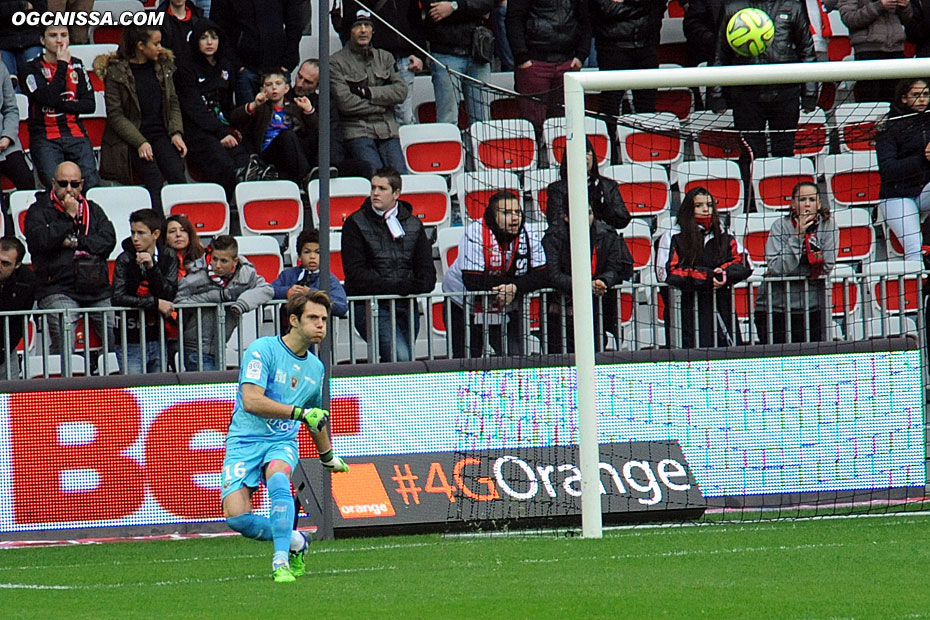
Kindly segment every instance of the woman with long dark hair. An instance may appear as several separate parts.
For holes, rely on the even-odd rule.
[[[162,33],[156,26],[127,26],[123,30],[118,52],[96,58],[93,70],[104,80],[107,120],[102,142],[100,176],[129,186],[137,175],[150,193],[153,208],[162,212],[160,191],[164,181],[183,184],[186,180],[183,158],[187,154],[180,108],[173,81],[175,69],[172,52],[161,47]]]
[[[898,81],[889,114],[878,123],[876,129],[876,153],[880,177],[879,210],[887,225],[902,244],[906,260],[921,260],[921,248],[922,244],[921,222],[930,212],[930,116],[926,112],[930,102],[930,86],[925,78],[914,78]]]
[[[680,302],[665,305],[679,311],[676,316],[670,312],[681,332],[681,347],[688,348],[695,347],[695,332],[699,334],[699,346],[706,347],[743,344],[739,330],[735,324],[732,307],[732,286],[750,277],[752,272],[739,241],[723,227],[713,196],[705,187],[698,187],[689,191],[682,201],[677,217],[677,223],[661,237],[656,261],[658,278],[678,290]],[[670,294],[672,301],[677,296]],[[671,325],[666,317],[666,325]]]

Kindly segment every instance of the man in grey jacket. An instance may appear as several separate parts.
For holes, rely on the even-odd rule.
[[[219,327],[219,316],[216,307],[198,308],[183,308],[180,318],[183,328],[184,367],[186,371],[207,370],[218,370],[218,353],[228,340],[242,315],[253,310],[272,299],[273,289],[246,259],[238,256],[238,245],[234,237],[227,235],[220,235],[213,240],[205,255],[187,267],[187,273],[180,282],[175,304],[217,304],[234,302],[225,307],[225,334],[221,341],[218,335]]]
[[[843,23],[847,26],[855,60],[905,58],[905,27],[912,19],[912,10],[909,0],[839,0],[837,4]],[[856,102],[892,102],[896,80],[857,80],[854,89]]]
[[[349,157],[367,162],[374,171],[388,165],[406,174],[405,161],[399,140],[399,130],[394,114],[394,106],[404,101],[407,94],[407,87],[396,70],[394,57],[390,52],[370,47],[374,27],[369,11],[359,10],[355,15],[347,45],[330,57],[331,77],[331,94],[341,119],[346,148]]]

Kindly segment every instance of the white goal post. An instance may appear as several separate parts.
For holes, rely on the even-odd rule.
[[[930,58],[836,62],[801,63],[695,68],[676,68],[616,71],[571,72],[564,75],[569,191],[569,218],[571,237],[571,260],[573,296],[577,402],[579,419],[579,443],[582,478],[582,535],[586,538],[601,538],[602,529],[594,358],[593,315],[591,288],[591,259],[588,226],[585,131],[585,91],[633,90],[672,87],[697,87],[844,81],[862,79],[896,79],[912,77],[930,77]]]

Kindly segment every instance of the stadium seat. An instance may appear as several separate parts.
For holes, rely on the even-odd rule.
[[[830,275],[832,309],[831,314],[834,330],[833,340],[859,340],[864,338],[865,334],[863,330],[860,277],[850,264],[841,263],[836,265]]]
[[[129,221],[130,214],[137,210],[145,208],[152,208],[150,195],[146,188],[139,186],[112,186],[110,187],[96,187],[87,191],[86,198],[99,204],[112,223],[116,233],[116,245],[108,260],[113,263],[122,251],[121,242],[130,236],[131,231]]]
[[[531,169],[536,165],[537,152],[534,127],[531,122],[525,119],[504,119],[491,121],[477,121],[470,126],[472,149],[478,170],[503,170],[516,172]]]
[[[753,314],[755,307],[755,297],[764,279],[762,275],[753,273],[750,277],[732,287],[733,303],[733,311],[736,317],[738,327],[745,343],[752,344],[756,341],[751,335],[755,335]]]
[[[655,108],[657,112],[666,112],[674,114],[681,121],[685,121],[694,111],[694,95],[690,87],[670,87],[658,89],[656,93],[656,103]],[[658,68],[683,68],[681,64],[663,63]],[[673,5],[681,8],[676,2],[668,4],[671,11]]]
[[[365,200],[370,197],[371,189],[371,184],[368,179],[361,177],[338,177],[330,180],[329,189],[330,195],[329,199],[330,211],[329,225],[331,230],[338,230],[342,228],[346,218],[359,209]],[[308,188],[308,193],[315,226],[320,227],[320,186],[318,178],[310,181]]]
[[[408,170],[414,174],[454,174],[460,172],[464,165],[464,153],[461,134],[457,126],[447,123],[429,123],[423,124],[402,125],[399,130],[399,136]]]
[[[104,82],[93,72],[93,63],[97,57],[107,55],[117,51],[118,47],[118,43],[101,43],[99,44],[77,44],[68,46],[73,57],[81,59],[86,69],[94,91],[104,92]],[[86,118],[82,116],[82,121]],[[103,5],[103,1],[99,4]]]
[[[634,262],[633,269],[638,272],[646,270],[653,264],[653,238],[649,224],[645,221],[640,219],[634,219],[630,223],[622,232],[625,241],[633,257]]]
[[[532,208],[527,210],[531,215],[530,219],[545,220],[548,200],[547,190],[549,185],[560,178],[560,168],[544,168],[527,171],[524,175],[524,190],[529,193],[532,201]]]
[[[190,183],[186,184],[172,184],[164,185],[161,190],[161,197],[164,211],[166,215],[183,214],[190,220],[199,236],[211,237],[228,233],[230,216],[224,188],[218,184],[210,183]]]
[[[833,111],[833,125],[836,129],[839,142],[840,152],[869,151],[875,151],[875,123],[890,110],[890,104],[886,102],[870,102],[868,103],[844,103],[835,107]]]
[[[35,201],[35,196],[36,192],[33,190],[19,190],[11,193],[9,197],[10,211],[13,224],[13,233],[25,246],[26,242],[26,238],[24,230],[24,224],[26,212]],[[31,256],[27,247],[26,253],[23,259],[23,263],[27,265],[31,265]]]
[[[421,175],[402,175],[402,190],[400,199],[409,202],[413,208],[413,212],[421,221],[424,226],[432,226],[443,227],[448,225],[451,217],[451,199],[445,178],[437,174],[425,174]]]
[[[822,158],[822,168],[825,180],[826,193],[832,208],[836,209],[860,206],[871,206],[878,203],[881,183],[875,151],[859,151],[827,155]]]
[[[724,213],[742,213],[744,209],[744,188],[738,164],[734,161],[722,159],[706,159],[679,163],[675,168],[679,188],[682,196],[693,188],[702,186],[708,190],[717,202],[717,211]]]
[[[65,376],[65,370],[63,367],[61,355],[56,354],[49,354],[46,359],[41,355],[28,355],[24,362],[22,372],[25,379],[33,379],[43,377],[55,378]],[[86,374],[84,357],[75,353],[70,355],[71,376],[83,376]]]
[[[459,206],[462,211],[462,220],[465,225],[472,220],[482,218],[491,196],[499,190],[511,190],[518,196],[522,197],[522,193],[520,181],[516,174],[501,170],[485,170],[477,172],[465,172],[455,177],[455,185],[458,197]]]
[[[682,160],[683,153],[680,121],[676,115],[666,112],[658,113],[628,114],[620,117],[618,128],[623,161],[642,164],[674,164]]]
[[[296,242],[296,237],[303,228],[303,207],[298,186],[293,182],[286,180],[240,182],[236,187],[236,200],[243,235],[257,235],[268,234],[286,236],[286,248],[293,248]]]
[[[765,247],[771,227],[779,218],[784,217],[784,213],[765,212],[761,213],[753,213],[731,217],[730,232],[739,239],[755,266],[762,266],[766,265]]]
[[[867,262],[871,261],[874,256],[874,243],[875,235],[870,214],[868,210],[860,208],[838,209],[832,213],[839,235],[839,240],[837,250],[837,261],[852,262],[862,261]]]
[[[732,111],[727,111],[721,114],[712,111],[706,110],[694,112],[685,123],[686,134],[693,143],[693,151],[695,159],[738,159],[740,154],[740,135],[735,131]]]
[[[111,23],[114,25],[91,25],[89,31],[89,39],[94,44],[119,44],[123,27],[119,23],[119,15],[126,13],[137,13],[145,11],[145,6],[137,0],[105,0],[97,3],[93,10],[102,13],[109,13],[112,18]]]
[[[802,157],[768,157],[755,160],[752,170],[752,183],[756,201],[758,206],[764,209],[775,210],[784,210],[790,208],[792,190],[798,182],[816,182],[816,175],[814,166],[810,159]]]
[[[828,129],[826,115],[822,109],[818,108],[809,113],[801,111],[795,138],[794,152],[796,156],[806,156],[810,157],[824,155],[829,151]]]
[[[437,122],[437,114],[435,100],[427,100],[415,106],[415,115],[419,124],[428,124]],[[458,126],[461,131],[468,130],[469,124],[469,119],[464,100],[459,102]]]
[[[436,245],[438,249],[440,261],[441,275],[443,275],[456,259],[458,255],[458,248],[464,233],[465,227],[451,227],[440,230],[438,233]]]
[[[666,170],[660,166],[649,166],[638,164],[622,164],[605,167],[601,174],[605,177],[610,178],[617,182],[626,207],[632,216],[655,216],[660,213],[668,211],[670,203],[670,186]]]
[[[872,309],[872,318],[868,324],[868,337],[877,337],[900,334],[916,333],[916,325],[913,319],[920,307],[920,299],[925,278],[921,275],[923,267],[922,261],[889,260],[874,262],[866,266],[863,270],[866,286],[866,297]]]
[[[565,117],[553,117],[545,120],[543,127],[543,137],[547,150],[549,167],[559,168],[564,155],[566,146],[566,132]],[[586,116],[584,121],[586,138],[592,143],[597,160],[597,165],[601,167],[609,163],[610,151],[610,143],[606,121]]]
[[[258,273],[269,283],[273,282],[285,267],[279,244],[273,236],[249,235],[247,236],[236,236],[238,247],[238,255],[244,257],[252,263]]]

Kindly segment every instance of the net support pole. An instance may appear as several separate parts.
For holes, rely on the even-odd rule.
[[[584,88],[569,72],[564,77],[566,108],[566,155],[568,161],[569,217],[570,233],[576,374],[576,393],[579,423],[579,445],[582,482],[582,535],[586,538],[602,538],[602,522],[599,471],[599,448],[597,434],[593,315],[590,239],[588,213]]]

